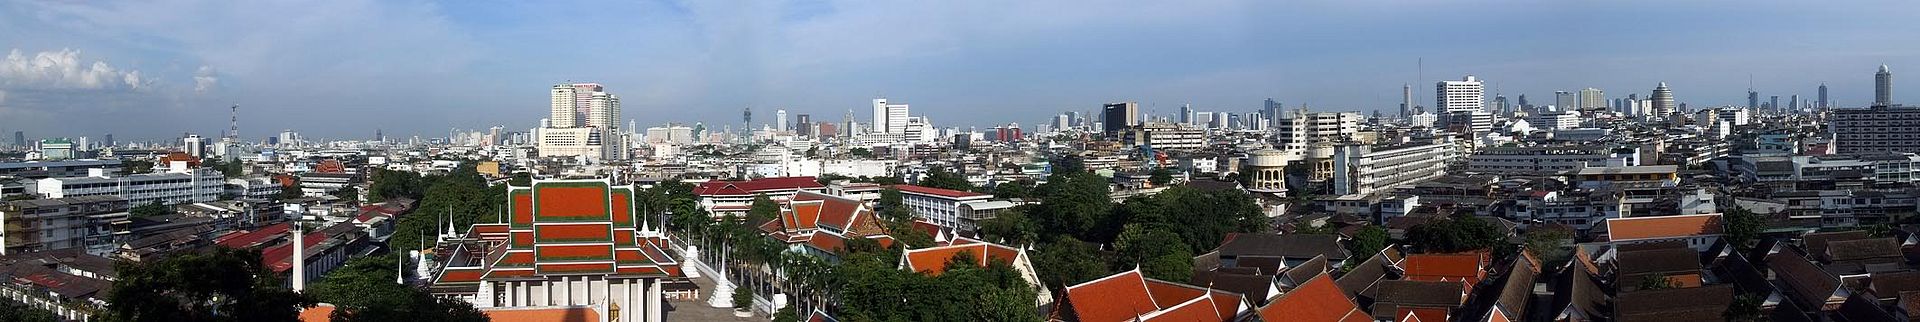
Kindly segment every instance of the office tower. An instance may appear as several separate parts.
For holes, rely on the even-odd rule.
[[[1400,104],[1399,117],[1404,118],[1412,115],[1413,101],[1410,84],[1403,83],[1403,102]]]
[[[1104,124],[1103,133],[1110,137],[1116,137],[1124,130],[1134,125],[1138,124],[1138,106],[1136,102],[1125,102],[1121,103],[1111,103],[1103,105],[1102,117],[1101,118]]]
[[[1521,109],[1526,110],[1530,110],[1532,107],[1525,94],[1522,94],[1517,97],[1517,104]]]
[[[113,134],[109,133],[110,134],[105,134],[104,139],[102,143],[102,147],[116,147],[116,142]]]
[[[798,114],[796,117],[795,128],[799,134],[806,136],[813,136],[813,127],[809,114]]]
[[[535,130],[536,147],[541,157],[562,157],[585,156],[607,159],[624,159],[626,152],[618,122],[622,117],[620,97],[606,92],[604,86],[596,83],[564,83],[553,85],[550,89],[550,116],[542,127]],[[384,142],[383,133],[376,133],[376,140]],[[454,137],[449,137],[449,143],[462,141]],[[467,135],[469,141],[477,135]]]
[[[1262,115],[1277,115],[1285,110],[1282,103],[1276,101],[1271,98],[1267,98],[1263,103],[1263,107],[1260,111]]]
[[[183,146],[182,151],[196,158],[204,158],[206,150],[205,148],[206,140],[198,135],[188,135],[183,140]]]
[[[1891,98],[1892,94],[1892,75],[1887,65],[1882,65],[1875,75],[1875,100],[1872,106],[1879,107],[1892,106]]]
[[[1776,112],[1782,112],[1784,111],[1779,103],[1779,96],[1775,95],[1770,96],[1770,100],[1768,104],[1768,107]]]
[[[909,111],[910,107],[906,104],[889,104],[885,98],[873,99],[874,116],[873,123],[869,125],[872,128],[871,132],[882,133],[899,133],[904,134],[908,126]]]
[[[1053,126],[1056,131],[1063,131],[1071,128],[1071,120],[1069,115],[1065,114],[1055,115],[1053,122]],[[1192,120],[1189,116],[1188,121]]]
[[[1790,98],[1788,105],[1790,111],[1794,111],[1796,112],[1800,110],[1799,99],[1798,95],[1794,93]]]
[[[1758,108],[1760,107],[1758,98],[1759,96],[1757,92],[1749,89],[1748,94],[1748,108]]]
[[[774,128],[777,131],[784,131],[789,129],[788,126],[787,112],[783,109],[777,109],[775,114],[776,118]]]
[[[592,108],[593,93],[603,91],[602,85],[591,83],[572,83],[570,84],[556,84],[551,89],[551,97],[549,126],[553,128],[572,128],[584,126],[587,121],[587,115]]]
[[[1653,92],[1651,97],[1653,112],[1662,117],[1670,115],[1676,111],[1675,102],[1671,91],[1665,82],[1660,82],[1658,86]]]
[[[1493,104],[1495,108],[1502,114],[1511,114],[1512,110],[1507,98],[1505,96],[1496,94],[1493,100]]]
[[[1178,120],[1180,124],[1191,125],[1194,117],[1194,111],[1191,109],[1190,104],[1183,104],[1179,111]],[[1056,126],[1064,129],[1066,126]],[[1272,99],[1268,99],[1267,102],[1271,103]],[[1061,115],[1064,117],[1067,115]]]
[[[1577,109],[1576,104],[1576,97],[1574,93],[1563,91],[1556,91],[1555,96],[1556,98],[1555,111],[1573,111]]]
[[[1579,91],[1579,105],[1578,109],[1584,111],[1591,111],[1606,110],[1606,105],[1603,91],[1595,88],[1586,88]]]
[[[14,147],[22,149],[26,148],[26,140],[23,131],[14,131]]]
[[[1823,109],[1830,107],[1828,97],[1828,89],[1824,81],[1818,88],[1817,100],[1815,107]]]
[[[1443,81],[1436,83],[1436,111],[1448,113],[1479,111],[1484,104],[1483,99],[1484,88],[1481,81],[1468,74],[1461,81]]]

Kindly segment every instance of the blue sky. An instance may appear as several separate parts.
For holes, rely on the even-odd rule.
[[[450,128],[533,127],[546,111],[546,87],[567,80],[600,82],[623,97],[627,115],[644,125],[696,121],[737,126],[739,110],[750,106],[763,121],[777,108],[834,121],[851,108],[863,120],[868,99],[881,96],[909,104],[941,126],[989,126],[1008,122],[1037,123],[1066,110],[1089,111],[1108,101],[1139,101],[1147,111],[1166,114],[1189,102],[1201,110],[1253,112],[1266,97],[1319,110],[1393,110],[1403,83],[1414,83],[1417,102],[1431,102],[1431,82],[1474,74],[1502,93],[1548,103],[1552,91],[1596,87],[1613,97],[1649,92],[1661,80],[1670,83],[1680,101],[1698,105],[1744,104],[1749,74],[1762,95],[1811,95],[1825,81],[1838,105],[1857,106],[1870,100],[1872,71],[1882,63],[1920,76],[1919,7],[1899,0],[1815,4],[1787,1],[1013,1],[643,1],[637,2],[375,1],[161,1],[146,2],[0,2],[0,73],[0,132],[27,131],[30,136],[97,136],[111,132],[122,138],[172,138],[186,131],[214,136],[226,127],[226,105],[241,104],[242,134],[257,138],[290,128],[314,137],[365,138],[380,128],[390,135],[440,135]],[[1914,82],[1896,81],[1896,101],[1920,94]]]

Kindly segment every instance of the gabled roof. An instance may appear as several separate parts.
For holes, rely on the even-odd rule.
[[[1615,256],[1620,275],[1660,274],[1690,272],[1696,273],[1702,268],[1699,259],[1699,253],[1690,248],[1681,247],[1677,248],[1650,249],[1646,250],[1621,251]]]
[[[1834,262],[1882,258],[1902,258],[1900,241],[1893,238],[1866,238],[1861,239],[1830,241],[1827,245],[1825,254],[1823,254],[1827,261]]]
[[[1293,290],[1274,299],[1272,303],[1258,309],[1261,320],[1271,322],[1288,321],[1317,322],[1321,321],[1340,322],[1358,322],[1371,321],[1371,317],[1348,298],[1328,274],[1322,273],[1308,279]]]
[[[1769,256],[1766,261],[1767,265],[1778,279],[1785,283],[1809,310],[1818,310],[1822,307],[1832,303],[1831,298],[1839,289],[1841,282],[1839,278],[1830,274],[1795,251],[1791,250],[1785,250]]]
[[[1366,260],[1356,265],[1335,281],[1349,298],[1372,297],[1378,283],[1398,271],[1398,265],[1403,259],[1402,254],[1397,247],[1390,246],[1374,254]]]
[[[1283,235],[1260,233],[1229,233],[1217,250],[1219,255],[1223,257],[1281,257],[1305,259],[1323,255],[1327,256],[1329,261],[1344,261],[1351,256],[1338,241],[1339,236],[1328,234],[1293,234]]]
[[[905,250],[902,256],[902,268],[911,271],[936,276],[943,273],[949,260],[963,253],[969,256],[970,260],[983,268],[994,261],[1016,264],[1020,256],[1021,251],[1015,248],[996,244],[982,243],[968,244]]]
[[[1523,250],[1520,257],[1514,260],[1505,277],[1493,311],[1508,320],[1518,317],[1526,317],[1528,301],[1531,296],[1534,283],[1540,272],[1540,263],[1535,259],[1530,250]]]
[[[1694,215],[1618,218],[1607,219],[1606,224],[1610,241],[1628,241],[1682,238],[1711,235],[1719,235],[1724,233],[1724,224],[1721,214],[1702,214]]]
[[[1808,254],[1826,254],[1829,242],[1864,239],[1871,238],[1868,232],[1863,230],[1853,230],[1849,231],[1825,232],[1815,232],[1806,234],[1802,237]]]
[[[1486,275],[1486,266],[1489,260],[1485,252],[1475,251],[1474,252],[1443,254],[1416,254],[1408,256],[1401,264],[1406,279],[1418,281],[1463,281],[1469,286],[1478,284]]]
[[[1376,303],[1392,303],[1402,307],[1409,306],[1438,307],[1458,307],[1465,304],[1469,285],[1459,281],[1429,281],[1391,280],[1381,282],[1379,293],[1376,299]]]
[[[694,194],[700,196],[710,196],[725,195],[729,196],[750,195],[771,191],[802,189],[812,189],[825,188],[812,177],[781,177],[779,178],[765,178],[743,181],[711,181],[702,183],[694,188]]]
[[[1733,301],[1735,293],[1731,284],[1717,284],[1708,286],[1624,292],[1620,294],[1615,305],[1615,321],[1625,322],[1642,321],[1712,321],[1722,319],[1722,315]]]
[[[1235,318],[1244,308],[1245,300],[1237,294],[1176,283],[1146,278],[1136,269],[1067,287],[1065,297],[1067,303],[1063,309],[1079,322],[1157,321],[1225,321]],[[1189,307],[1197,301],[1205,302],[1205,307]],[[1213,314],[1201,314],[1201,308],[1210,308]]]

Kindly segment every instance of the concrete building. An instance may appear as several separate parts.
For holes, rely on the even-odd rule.
[[[1251,179],[1246,189],[1254,192],[1283,194],[1287,191],[1285,167],[1289,160],[1289,156],[1286,152],[1270,148],[1266,148],[1249,152],[1248,174]]]
[[[63,198],[87,196],[118,196],[135,205],[144,205],[156,202],[172,204],[218,200],[224,189],[224,178],[219,172],[207,168],[189,169],[176,161],[176,167],[164,173],[138,174],[122,176],[111,175],[97,168],[87,177],[67,177],[42,179],[36,182],[38,194],[46,198]]]
[[[540,128],[535,129],[536,147],[541,157],[566,157],[583,156],[594,159],[626,159],[626,150],[619,122],[622,112],[619,96],[605,92],[602,85],[595,83],[568,83],[552,85],[550,92],[550,116]]]
[[[1365,195],[1388,190],[1397,186],[1409,185],[1444,175],[1447,163],[1456,158],[1455,144],[1442,142],[1376,148],[1368,145],[1344,145],[1335,147],[1332,159],[1333,169],[1332,179],[1335,194],[1340,195],[1360,194]]]
[[[1608,109],[1603,91],[1595,88],[1585,88],[1579,91],[1579,102],[1577,110],[1584,112],[1589,111],[1604,111]]]
[[[77,160],[43,161],[9,162],[0,162],[0,176],[9,176],[32,179],[39,179],[51,177],[76,177],[89,175],[91,169],[101,169],[108,173],[119,173],[123,171],[122,161],[115,159],[96,160],[92,159],[81,159]]]
[[[1353,112],[1309,112],[1302,110],[1297,110],[1291,113],[1283,113],[1275,123],[1278,125],[1276,138],[1281,150],[1297,153],[1306,149],[1311,142],[1345,142],[1353,139],[1360,129],[1360,125],[1365,118],[1361,114]]]
[[[12,254],[81,247],[92,248],[111,247],[112,243],[129,237],[129,204],[127,200],[116,196],[83,196],[80,197],[22,200],[0,203],[0,238],[0,256]]]
[[[281,195],[284,186],[277,183],[270,177],[254,177],[250,178],[235,178],[226,180],[225,185],[225,193],[239,198],[260,199],[274,199]]]
[[[75,158],[79,148],[74,142],[64,138],[43,139],[39,144],[39,148],[42,160],[65,160]]]
[[[1137,149],[1144,146],[1150,146],[1155,150],[1174,150],[1185,151],[1198,150],[1206,147],[1206,132],[1202,129],[1171,123],[1149,122],[1122,132],[1121,141],[1126,143]]]
[[[823,192],[826,187],[817,182],[815,177],[778,177],[739,181],[709,181],[698,184],[693,191],[700,201],[698,205],[716,217],[731,215],[744,216],[756,196],[765,195],[777,202],[786,201],[800,191]]]
[[[936,225],[968,231],[977,230],[977,227],[964,227],[960,222],[969,214],[962,214],[963,205],[977,203],[986,202],[994,197],[989,194],[985,194],[954,190],[910,185],[895,185],[891,187],[901,192],[903,204],[919,219]]]
[[[1484,93],[1482,82],[1473,76],[1469,75],[1458,81],[1441,81],[1436,84],[1436,101],[1435,110],[1441,114],[1476,111],[1482,109]]]
[[[1119,103],[1111,103],[1103,105],[1101,115],[1104,125],[1103,133],[1109,137],[1117,137],[1125,130],[1139,124],[1138,115],[1139,115],[1137,102],[1121,102]]]
[[[1578,128],[1580,125],[1580,116],[1579,112],[1561,111],[1556,112],[1544,112],[1532,115],[1526,120],[1534,127],[1541,130],[1555,131]]]
[[[890,104],[887,99],[883,98],[873,99],[873,122],[868,125],[871,127],[871,132],[884,133],[903,134],[907,131],[910,114],[910,106],[906,104]]]
[[[1920,153],[1920,107],[1898,106],[1881,106],[1863,109],[1833,109],[1831,115],[1830,128],[1834,136],[1835,152],[1842,154],[1877,152],[1891,152]]]
[[[1660,117],[1667,117],[1677,111],[1674,98],[1672,93],[1665,82],[1661,82],[1654,90],[1651,97],[1653,113]]]
[[[1887,65],[1881,65],[1875,76],[1875,98],[1872,107],[1882,107],[1893,106],[1892,97],[1892,75]]]
[[[1630,149],[1621,151],[1603,146],[1583,145],[1577,146],[1532,147],[1486,147],[1466,156],[1467,172],[1506,174],[1550,174],[1582,169],[1589,166],[1634,166],[1639,165],[1635,152]]]

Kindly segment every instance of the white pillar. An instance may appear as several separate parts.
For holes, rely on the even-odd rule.
[[[293,273],[292,278],[292,290],[296,292],[303,292],[304,288],[306,271],[305,270],[304,229],[299,220],[295,220],[292,224],[294,228],[291,238],[293,245],[294,251],[292,256],[289,260],[291,261]]]
[[[645,284],[646,292],[644,299],[646,301],[647,313],[647,322],[664,322],[663,318],[664,308],[662,304],[662,300],[661,279],[657,278],[641,280]]]

